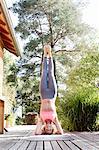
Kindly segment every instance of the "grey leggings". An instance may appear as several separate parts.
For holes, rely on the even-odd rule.
[[[57,87],[55,78],[54,73],[54,68],[53,61],[52,57],[51,57],[47,59],[47,57],[44,57],[43,59],[42,72],[40,85],[40,89],[41,99],[55,99],[57,95]]]

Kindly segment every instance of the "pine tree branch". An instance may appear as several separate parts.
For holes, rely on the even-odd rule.
[[[64,32],[63,31],[59,34],[57,34],[57,36],[55,40],[54,41],[54,46],[55,44],[55,43],[59,42],[57,41],[59,40],[65,36],[64,34],[66,33],[66,31]],[[60,29],[60,31],[61,31],[61,30]]]
[[[54,40],[54,45],[56,43],[55,40],[56,42],[58,38],[61,31],[60,29],[57,33],[57,34]]]
[[[71,53],[72,52],[80,52],[80,50],[70,50],[63,49],[55,51],[55,53],[64,52],[70,53],[69,52]]]
[[[52,23],[52,17],[51,19],[52,15],[52,12],[49,16],[49,24],[50,36],[51,45],[52,49],[54,45],[53,44],[53,33],[52,26],[51,21]]]
[[[50,39],[52,49],[54,45],[53,42],[53,36],[52,23],[51,25],[52,21],[52,13],[49,15],[43,6],[42,7],[44,12],[46,16],[48,23],[50,34]]]
[[[40,36],[42,39],[42,47],[44,47],[43,34],[42,27],[39,17],[37,15],[37,19],[38,19],[41,32],[40,31]]]
[[[37,56],[34,57],[42,58],[42,57],[37,55]]]

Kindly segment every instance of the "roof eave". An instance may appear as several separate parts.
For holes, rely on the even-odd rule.
[[[2,0],[1,4],[1,8],[2,7],[4,12],[3,12],[8,26],[9,28],[9,30],[13,40],[15,48],[16,48],[16,55],[18,56],[22,56],[21,52],[22,52],[21,48],[22,49],[18,43],[18,42],[15,36],[15,32],[13,26],[9,12],[8,13],[6,2],[3,0]]]

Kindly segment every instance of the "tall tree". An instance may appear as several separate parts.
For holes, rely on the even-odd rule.
[[[86,37],[88,36],[89,30],[88,26],[81,22],[81,15],[78,8],[79,7],[78,3],[74,3],[73,0],[67,1],[69,0],[46,0],[20,0],[20,1],[13,5],[13,11],[18,14],[19,21],[15,31],[19,32],[22,39],[26,40],[26,43],[24,47],[23,57],[17,62],[17,66],[19,66],[18,77],[19,75],[19,84],[17,93],[17,97],[18,101],[20,99],[22,103],[22,105],[27,106],[29,102],[33,102],[38,101],[39,97],[39,88],[40,67],[43,50],[44,43],[49,43],[51,46],[53,50],[54,55],[56,58],[58,63],[60,60],[61,67],[65,64],[66,66],[67,62],[71,68],[72,64],[72,55],[70,54],[66,54],[71,51],[80,51],[81,46],[83,45],[83,49],[88,46],[87,45],[85,41],[86,41]],[[59,75],[60,79],[62,79],[61,72]],[[62,52],[68,52],[66,53],[64,53],[64,57]],[[58,50],[56,51],[56,47],[58,47]],[[33,103],[32,108],[34,104],[35,103]],[[57,75],[58,77],[58,72]]]

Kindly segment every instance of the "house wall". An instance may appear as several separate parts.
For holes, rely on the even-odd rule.
[[[2,96],[2,91],[3,79],[3,54],[2,45],[0,45],[0,96]]]
[[[4,102],[3,99],[2,101],[0,97],[0,134],[4,133]]]
[[[1,42],[0,43],[0,133],[3,133],[4,131],[4,101],[2,99],[2,92],[3,78],[3,48]]]

